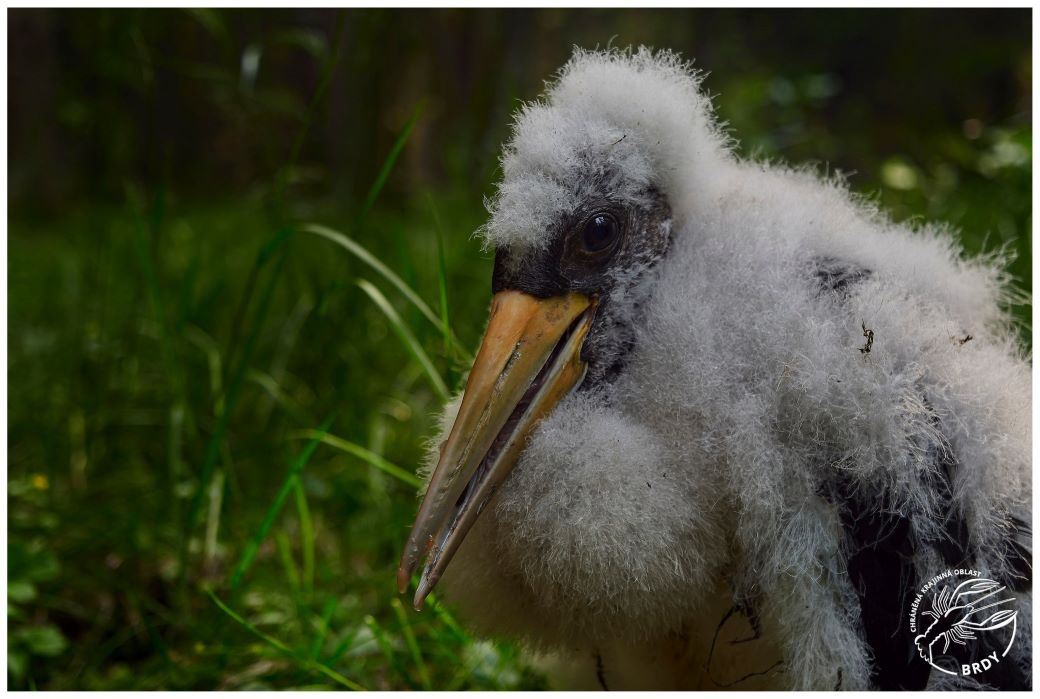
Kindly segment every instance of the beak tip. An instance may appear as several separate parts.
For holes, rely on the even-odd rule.
[[[407,591],[409,583],[410,574],[406,566],[402,564],[397,571],[397,586],[399,594],[403,594]]]
[[[434,586],[437,585],[437,577],[431,577],[426,574],[423,574],[418,586],[415,590],[415,596],[412,600],[412,606],[414,606],[416,612],[422,612],[422,607],[430,593],[434,591]]]

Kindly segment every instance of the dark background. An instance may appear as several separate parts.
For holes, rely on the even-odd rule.
[[[242,10],[8,10],[9,383],[8,676],[11,688],[82,689],[364,687],[373,688],[531,688],[545,685],[512,645],[472,639],[442,607],[416,615],[394,600],[394,564],[416,504],[407,474],[416,465],[444,391],[419,358],[424,353],[443,384],[453,390],[481,333],[491,263],[470,235],[483,220],[482,197],[492,192],[499,148],[519,100],[533,99],[573,48],[646,43],[693,57],[743,153],[847,172],[853,189],[880,202],[897,219],[947,221],[970,253],[1003,251],[1019,255],[1008,267],[1023,290],[1031,285],[1031,18],[1029,10]],[[344,248],[302,230],[305,222],[327,225],[366,247],[429,304],[438,323],[431,322],[380,273]],[[396,310],[389,316],[356,281],[373,282]],[[1013,308],[1027,343],[1028,306]],[[311,431],[328,422],[329,439],[318,446]]]

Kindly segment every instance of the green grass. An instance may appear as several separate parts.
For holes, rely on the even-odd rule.
[[[455,387],[479,333],[490,263],[465,243],[480,214],[457,193],[440,192],[436,204],[459,227],[448,242],[413,207],[378,208],[380,196],[422,112],[418,105],[407,119],[360,205],[350,209],[309,201],[305,217],[291,186],[299,155],[337,59],[344,25],[341,17],[329,50],[320,52],[321,76],[284,163],[261,196],[184,208],[172,192],[126,185],[126,206],[93,206],[44,221],[17,221],[11,225],[10,400],[15,409],[9,424],[9,680],[12,687],[49,689],[344,688],[350,689],[537,688],[544,682],[522,664],[515,647],[474,640],[436,603],[421,615],[404,608],[394,590],[395,559],[416,505],[414,470],[438,409]],[[448,315],[447,288],[468,290]],[[467,323],[460,339],[449,325],[449,317]],[[434,313],[424,298],[440,298],[440,313]]]
[[[314,687],[417,688],[530,688],[542,685],[510,645],[492,646],[467,636],[444,608],[415,613],[397,602],[393,575],[400,546],[416,506],[414,471],[437,409],[451,389],[443,376],[458,375],[458,345],[473,347],[486,309],[488,260],[479,259],[461,233],[445,251],[446,287],[472,290],[471,302],[451,309],[466,325],[461,342],[444,333],[443,316],[430,318],[397,287],[356,256],[316,236],[293,235],[257,254],[267,221],[247,204],[173,214],[145,233],[136,209],[85,212],[40,232],[16,227],[12,239],[11,292],[23,301],[12,307],[10,462],[10,538],[31,563],[12,564],[13,596],[24,590],[11,629],[35,629],[11,674],[12,686],[101,689]],[[372,254],[392,260],[403,243],[412,259],[437,259],[436,234],[385,235],[405,230],[395,218],[372,214]],[[407,284],[436,299],[443,271],[412,267]],[[236,302],[255,268],[256,290],[235,337]],[[142,263],[143,253],[156,262],[153,272]],[[26,596],[27,585],[50,590]]]
[[[436,411],[454,389],[478,333],[487,302],[488,260],[474,255],[464,236],[476,226],[474,210],[452,213],[462,227],[448,245],[413,213],[371,211],[419,112],[406,124],[357,215],[334,210],[319,218],[335,226],[306,224],[283,210],[266,211],[249,200],[185,212],[167,202],[167,193],[129,189],[125,208],[83,210],[37,229],[30,223],[12,226],[10,283],[12,292],[11,401],[17,406],[10,424],[11,568],[9,678],[14,686],[55,689],[252,688],[538,688],[544,682],[522,664],[515,647],[474,640],[437,604],[420,615],[404,608],[393,589],[396,558],[415,504],[415,468]],[[468,322],[461,341],[449,326],[446,288],[472,290],[450,316]],[[442,301],[439,315],[423,299],[424,294]],[[441,196],[438,208],[451,209],[452,196]],[[47,596],[36,590],[60,579]],[[412,262],[437,259],[428,269]]]

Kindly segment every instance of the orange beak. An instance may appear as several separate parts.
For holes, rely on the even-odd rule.
[[[515,465],[533,428],[584,378],[586,366],[580,357],[582,344],[592,322],[596,302],[580,294],[541,299],[519,292],[506,290],[494,295],[488,327],[470,374],[461,407],[441,453],[405,547],[396,580],[402,594],[421,559],[427,558],[414,599],[414,607],[419,610],[484,507]]]

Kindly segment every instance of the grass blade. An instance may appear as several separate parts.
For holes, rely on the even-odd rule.
[[[341,232],[319,224],[305,224],[299,229],[303,232],[309,233],[325,238],[339,245],[376,271],[388,281],[428,319],[437,329],[442,329],[443,322],[408,284],[364,247]],[[466,363],[472,363],[473,357],[462,346],[449,325],[446,330],[457,355]]]
[[[290,588],[294,595],[298,595],[300,588],[300,578],[293,558],[291,545],[288,536],[285,532],[281,531],[276,533],[275,538],[276,543],[283,566]]]
[[[450,397],[447,386],[421,345],[393,307],[383,294],[376,287],[366,280],[361,279],[357,282],[360,287],[376,304],[388,318],[395,332],[415,359],[417,360],[429,379],[432,386],[442,401],[447,402]]]
[[[407,615],[400,600],[395,597],[391,604],[400,624],[401,630],[419,676],[422,689],[430,691],[432,687],[428,670],[413,632],[407,618]]]
[[[239,586],[245,574],[251,566],[259,548],[281,510],[296,479],[321,441],[319,437],[315,435],[308,443],[293,462],[287,475],[266,514],[258,530],[246,545],[241,558],[232,574],[230,582],[230,588],[235,591]],[[324,433],[332,422],[334,416],[329,416],[319,429],[318,433]]]
[[[320,673],[331,679],[337,683],[353,691],[366,691],[363,686],[347,678],[321,662],[300,656],[289,647],[277,639],[263,632],[233,610],[211,591],[207,589],[206,592],[217,607],[241,626],[274,648],[297,662],[306,668]]]
[[[328,634],[331,618],[336,608],[337,602],[334,597],[330,597],[326,601],[318,626],[316,634],[312,641],[309,652],[310,659],[316,659],[320,656],[321,647],[325,640]]]
[[[229,384],[216,427],[207,444],[200,472],[199,485],[192,499],[180,554],[180,565],[182,582],[186,581],[188,545],[197,524],[203,497],[205,493],[224,440],[241,386],[252,358],[260,332],[267,314],[267,310],[287,254],[284,244],[289,238],[276,235],[280,248],[280,253],[267,281],[256,310],[251,331],[246,341],[239,364]],[[259,257],[253,271],[258,271],[263,262]]]
[[[332,73],[338,61],[339,51],[345,32],[347,13],[341,9],[337,15],[335,31],[331,49],[326,56],[317,88],[312,96],[302,125],[292,145],[285,165],[282,169],[275,186],[274,199],[276,205],[280,211],[284,209],[284,197],[291,174],[297,162],[302,148],[305,142],[319,104],[324,97],[331,79]]]
[[[222,506],[225,479],[223,470],[218,469],[211,481],[209,497],[209,509],[207,517],[204,551],[204,555],[207,560],[212,560],[217,556],[218,536]]]
[[[326,445],[347,453],[363,460],[376,468],[413,487],[418,488],[422,486],[422,481],[412,473],[388,461],[381,456],[357,444],[329,434],[309,429],[293,431],[288,437],[298,439],[318,439]]]
[[[438,259],[438,282],[441,311],[442,330],[446,351],[450,355],[455,347],[451,336],[447,290],[446,269],[442,236],[438,228],[437,235]]]
[[[443,240],[443,235],[437,210],[433,197],[428,194],[428,198],[434,221],[438,256],[438,285],[441,316],[441,326],[446,352],[450,357],[453,353],[454,345],[452,339],[447,292],[447,276]]]
[[[359,632],[361,627],[358,626],[347,632],[331,653],[326,660],[331,663],[337,662],[341,656],[350,649]]]
[[[161,190],[149,217],[143,195],[135,186],[126,184],[126,194],[135,229],[134,246],[143,276],[150,308],[157,324],[159,333],[159,349],[172,399],[169,411],[169,419],[167,450],[167,477],[171,492],[184,478],[184,462],[181,455],[181,443],[184,433],[184,417],[190,418],[190,405],[184,371],[171,329],[171,320],[162,288],[153,238],[161,229],[163,211]],[[181,525],[182,508],[177,498],[172,498],[169,514],[175,524]],[[81,468],[72,474],[72,484],[85,485],[86,473],[86,462],[84,458]],[[202,483],[199,488],[205,488],[206,484]]]
[[[438,317],[411,287],[370,252],[351,238],[333,229],[317,224],[307,224],[301,227],[300,231],[323,237],[339,245],[376,271],[387,280],[411,302],[436,327],[440,327],[440,321]]]
[[[161,194],[157,199],[151,215],[147,213],[143,194],[129,183],[126,187],[126,195],[136,231],[134,240],[135,250],[145,283],[149,305],[158,325],[160,354],[169,378],[170,389],[177,401],[186,402],[182,369],[177,357],[170,331],[170,319],[159,276],[157,261],[152,239],[161,226],[163,209]]]
[[[422,104],[420,103],[414,109],[396,139],[376,178],[367,194],[356,221],[360,224],[367,215],[386,182],[400,153],[403,149],[422,111]]]
[[[457,637],[461,641],[469,641],[470,637],[453,616],[439,600],[435,594],[431,593],[427,598],[428,606],[435,614]]]
[[[305,424],[312,421],[307,413],[277,382],[273,377],[266,373],[255,369],[249,369],[246,375],[247,380],[256,384],[264,390],[278,406],[282,408],[288,415],[298,422]]]
[[[197,326],[189,324],[184,331],[185,338],[205,354],[209,371],[209,382],[211,395],[218,399],[222,390],[222,364],[219,347],[214,339]]]
[[[314,588],[314,569],[315,565],[314,530],[306,497],[301,479],[296,476],[294,484],[294,492],[300,525],[300,533],[303,562],[303,586],[304,594],[309,598]]]
[[[398,660],[388,637],[383,628],[373,616],[367,615],[364,619],[365,624],[369,629],[376,641],[378,646],[388,665],[393,668],[402,678],[408,678],[407,673]]]

